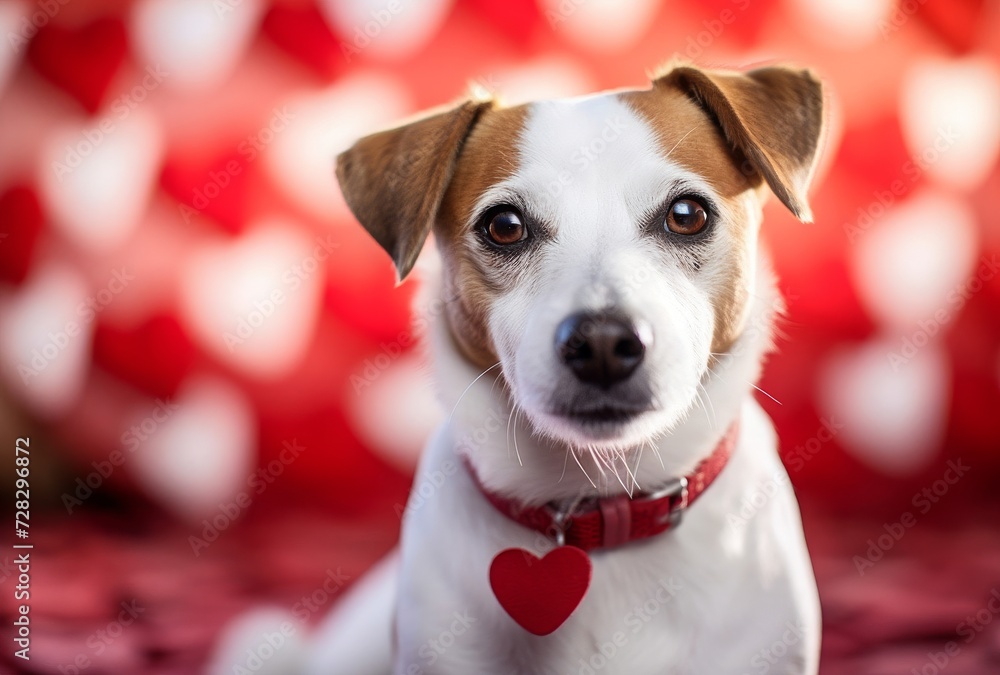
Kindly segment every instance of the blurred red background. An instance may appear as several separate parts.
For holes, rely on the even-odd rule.
[[[34,657],[28,670],[5,652],[0,661],[23,672],[197,673],[227,621],[260,603],[289,608],[338,567],[351,580],[393,545],[418,450],[440,416],[413,338],[426,318],[410,309],[421,275],[395,289],[389,260],[352,219],[334,183],[333,156],[353,139],[426,107],[453,100],[473,82],[514,101],[646,84],[649,71],[675,54],[705,66],[744,67],[775,60],[813,67],[827,83],[833,115],[813,201],[816,224],[801,226],[775,202],[768,206],[764,233],[789,304],[778,348],[761,383],[803,511],[825,605],[823,673],[932,673],[949,639],[960,645],[949,672],[1000,673],[1000,633],[987,604],[1000,575],[997,486],[1000,457],[1000,3],[982,1],[686,0],[435,0],[389,3],[378,0],[147,0],[140,2],[47,0],[0,4],[0,384],[0,425],[6,442],[32,437]],[[147,611],[114,639],[94,638],[132,600]],[[0,568],[4,622],[15,612],[8,558]],[[902,537],[882,538],[908,511],[917,519]],[[330,608],[334,598],[302,617],[304,630]],[[966,642],[962,622],[980,612],[976,630]],[[956,481],[948,462],[969,466]]]

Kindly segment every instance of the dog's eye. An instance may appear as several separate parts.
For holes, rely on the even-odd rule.
[[[493,242],[499,245],[509,245],[517,243],[527,238],[528,231],[521,216],[517,211],[510,209],[495,211],[488,219],[486,226],[486,233]]]
[[[703,206],[698,202],[692,199],[681,198],[672,203],[667,213],[665,225],[668,230],[675,233],[685,235],[694,235],[703,229],[708,221],[708,214]]]

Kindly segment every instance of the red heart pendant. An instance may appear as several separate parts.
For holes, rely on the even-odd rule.
[[[591,561],[583,550],[570,546],[562,546],[554,549],[540,559],[527,550],[516,548],[503,550],[493,559],[490,569],[490,581],[492,589],[501,606],[524,629],[536,635],[543,636],[552,633],[564,623],[581,602],[590,584],[592,569]]]

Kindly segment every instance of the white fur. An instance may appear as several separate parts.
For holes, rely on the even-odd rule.
[[[521,164],[516,174],[481,197],[482,207],[519,196],[553,228],[556,235],[528,276],[499,280],[506,286],[490,312],[489,327],[509,390],[490,373],[483,375],[456,353],[442,323],[436,326],[433,347],[437,378],[449,418],[429,444],[415,479],[415,491],[430,496],[412,499],[404,519],[395,621],[398,636],[392,673],[479,674],[538,674],[595,673],[724,675],[748,673],[813,674],[817,669],[820,629],[818,598],[792,489],[778,457],[772,424],[751,396],[781,303],[764,260],[751,267],[748,314],[744,331],[725,358],[710,359],[714,316],[711,295],[726,256],[714,256],[695,274],[637,231],[636,220],[682,183],[713,195],[707,179],[682,169],[658,151],[654,131],[613,94],[568,101],[535,104],[520,142]],[[491,559],[501,550],[520,546],[541,555],[554,545],[543,536],[506,519],[485,501],[462,466],[459,455],[466,454],[487,486],[534,504],[595,493],[608,494],[654,488],[689,471],[710,452],[737,415],[742,422],[738,444],[727,467],[675,530],[643,542],[591,553],[594,580],[580,607],[555,634],[537,638],[517,626],[500,608],[487,581]],[[658,409],[643,414],[614,437],[599,437],[545,411],[566,384],[551,345],[557,323],[573,311],[602,309],[614,303],[651,323],[654,337],[642,367],[652,372]],[[376,669],[361,671],[346,648],[314,660],[312,673],[388,673],[388,659]],[[750,192],[737,203],[722,204],[722,219],[759,219],[759,204]],[[579,147],[604,137],[604,150],[581,162]],[[722,227],[714,245],[719,254],[735,244]],[[334,622],[316,640],[329,640],[345,624]],[[761,505],[746,509],[757,492],[769,495]],[[758,261],[757,251],[745,251],[751,262]],[[390,631],[387,610],[381,630]],[[621,131],[610,140],[609,125]]]
[[[793,494],[776,452],[776,439],[770,422],[749,393],[770,338],[770,318],[780,304],[766,273],[760,283],[748,330],[725,362],[706,379],[706,396],[712,408],[699,407],[657,445],[667,467],[663,469],[652,452],[645,452],[635,471],[640,485],[654,486],[691,468],[685,465],[707,455],[728,424],[741,414],[741,437],[729,465],[675,531],[641,544],[593,553],[593,583],[580,607],[562,628],[546,638],[533,637],[515,625],[500,609],[487,583],[491,557],[504,548],[522,547],[541,555],[553,546],[545,537],[511,522],[486,503],[463,471],[455,473],[430,497],[409,510],[403,528],[396,675],[415,663],[419,673],[590,673],[583,665],[622,632],[627,645],[595,672],[639,675],[760,673],[813,674],[817,669],[820,623],[818,599]],[[464,394],[449,425],[431,440],[414,486],[431,485],[457,463],[456,445],[473,450],[485,478],[520,476],[519,492],[525,499],[583,477],[571,460],[561,484],[563,458],[519,423],[516,430],[523,467],[513,455],[511,438],[502,427],[483,443],[475,443],[476,429],[489,429],[488,419],[506,420],[510,408],[485,377]],[[477,374],[438,340],[438,359],[454,387],[445,397],[454,402]],[[477,623],[438,656],[434,641],[447,632],[455,611],[468,611]],[[646,622],[636,610],[671,580],[682,588]],[[741,525],[735,523],[755,493],[774,494]],[[684,454],[693,458],[671,466],[666,458]],[[603,488],[612,492],[614,477]],[[788,626],[801,626],[798,636]]]

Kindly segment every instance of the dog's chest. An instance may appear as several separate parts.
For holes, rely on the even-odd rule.
[[[399,614],[399,672],[408,672],[402,665],[416,665],[421,673],[558,673],[654,675],[752,671],[751,662],[759,650],[779,639],[787,623],[802,622],[811,608],[797,600],[796,574],[775,574],[775,570],[807,566],[803,553],[776,536],[786,498],[774,499],[736,538],[725,536],[726,515],[740,503],[739,485],[754,471],[737,458],[729,479],[720,480],[712,499],[701,500],[677,530],[644,542],[591,554],[593,578],[583,602],[562,627],[546,637],[534,637],[512,621],[494,597],[489,584],[489,568],[494,554],[508,547],[522,547],[540,555],[551,545],[543,536],[500,517],[470,483],[457,477],[411,513],[404,528],[404,561]],[[772,665],[770,672],[801,672]]]

